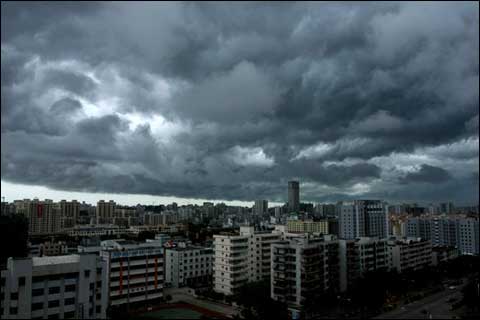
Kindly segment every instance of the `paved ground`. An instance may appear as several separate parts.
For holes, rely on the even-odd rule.
[[[400,307],[390,312],[375,317],[375,319],[453,319],[457,315],[457,311],[451,311],[450,307],[453,303],[446,302],[448,299],[453,298],[460,300],[462,296],[461,291],[461,286],[460,286],[453,290],[447,288],[446,290],[429,296],[423,299]],[[421,311],[426,309],[427,313]]]
[[[235,315],[240,313],[240,309],[232,306],[203,299],[197,298],[188,293],[186,288],[176,289],[170,288],[164,290],[164,295],[172,295],[172,302],[178,302],[182,301],[193,305],[219,313],[231,318]]]

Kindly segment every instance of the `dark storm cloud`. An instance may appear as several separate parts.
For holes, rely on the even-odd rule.
[[[283,201],[286,181],[295,177],[305,182],[307,200],[333,200],[372,196],[398,200],[423,196],[430,199],[456,194],[460,201],[476,201],[479,187],[470,181],[478,165],[479,55],[478,4],[472,2],[452,3],[202,3],[39,3],[10,3],[2,3],[1,107],[2,111],[2,179],[72,190],[151,194],[233,200],[249,200],[260,196]],[[394,158],[398,155],[405,157],[401,164]],[[420,169],[403,175],[413,166]]]
[[[432,166],[426,164],[422,164],[418,171],[412,172],[408,174],[400,180],[404,183],[418,182],[435,183],[441,183],[451,178],[450,174],[445,170],[441,168]]]

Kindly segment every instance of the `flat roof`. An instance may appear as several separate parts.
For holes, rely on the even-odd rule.
[[[72,255],[57,256],[39,257],[34,257],[32,258],[32,262],[33,266],[52,265],[56,264],[77,263],[80,261],[80,256],[76,254]]]

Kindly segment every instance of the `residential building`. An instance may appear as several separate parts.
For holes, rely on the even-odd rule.
[[[280,232],[260,231],[255,232],[254,227],[240,227],[240,232],[227,234],[214,235],[214,251],[215,257],[213,267],[214,265],[214,290],[228,295],[233,294],[238,287],[248,282],[270,278],[270,248],[271,244],[281,239]]]
[[[386,238],[388,235],[388,217],[384,203],[377,200],[357,200],[352,203],[344,203],[340,205],[339,222],[339,235],[341,239],[353,239],[361,237],[373,237]]]
[[[61,227],[62,229],[66,229],[74,227],[79,219],[79,217],[80,203],[75,200],[70,201],[62,200],[58,203],[58,206],[60,211],[61,221]]]
[[[287,223],[287,228],[288,232],[297,233],[316,233],[329,234],[329,224],[328,220],[317,221],[309,220],[288,220]]]
[[[27,199],[23,201],[22,205],[17,207],[19,213],[24,214],[27,218],[29,222],[29,235],[43,235],[59,233],[61,230],[61,220],[60,211],[55,203],[51,200],[47,199],[43,201],[39,201],[38,199],[30,200]]]
[[[180,243],[177,247],[165,249],[165,283],[175,288],[186,286],[206,285],[210,283],[212,279],[213,263],[214,256],[213,252],[213,248],[194,246],[188,246],[184,243]]]
[[[65,256],[22,258],[17,259],[9,258],[6,270],[1,271],[2,307],[2,319],[83,319],[106,319],[106,312],[108,295],[105,262],[95,255],[69,255]]]
[[[111,200],[108,202],[103,201],[105,200],[101,200],[97,202],[96,211],[96,223],[99,224],[108,224],[113,223],[113,219],[115,218],[115,213],[116,203]]]
[[[339,240],[340,260],[340,285],[341,291],[344,291],[351,287],[357,279],[367,272],[390,269],[390,258],[387,246],[387,240],[383,239],[367,237],[347,240]]]
[[[278,301],[286,303],[289,308],[300,309],[307,303],[315,301],[322,293],[339,291],[340,286],[339,277],[339,245],[337,240],[325,240],[324,238],[310,235],[311,236],[292,238],[287,240],[274,243],[271,247],[272,256],[271,271],[271,298]]]
[[[406,223],[407,237],[419,237],[423,239],[431,240],[433,246],[445,246],[457,248],[461,254],[480,255],[479,244],[479,220],[476,218],[458,215],[444,215],[440,216],[436,215],[432,216],[428,215],[427,216],[408,218]]]
[[[430,240],[424,240],[420,238],[393,237],[388,240],[388,248],[391,258],[391,267],[399,272],[415,271],[426,267],[432,265],[433,261],[432,246]]]

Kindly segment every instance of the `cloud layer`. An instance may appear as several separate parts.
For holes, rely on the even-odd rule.
[[[272,201],[286,201],[286,181],[294,178],[302,181],[302,199],[310,201],[334,201],[344,199],[373,197],[396,201],[406,200],[478,202],[479,112],[479,27],[478,4],[473,2],[453,3],[208,3],[23,3],[2,3],[1,39],[1,178],[6,181],[47,186],[55,189],[91,192],[132,193],[210,199],[243,200],[266,198]]]

